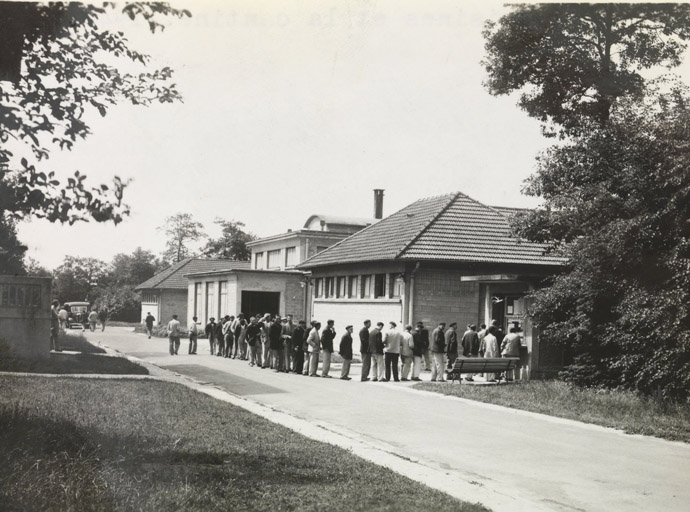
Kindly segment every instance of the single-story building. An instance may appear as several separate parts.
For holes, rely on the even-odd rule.
[[[252,270],[244,268],[231,269],[191,273],[184,275],[188,281],[188,289],[187,322],[195,315],[202,324],[207,323],[211,317],[217,318],[227,315],[237,316],[241,312],[247,317],[267,313],[284,315],[291,314],[297,320],[304,316],[306,279],[303,272],[295,271]]]
[[[184,323],[191,317],[188,313],[188,292],[189,284],[184,274],[214,271],[218,270],[247,269],[251,266],[249,262],[221,259],[187,258],[182,260],[137,286],[134,290],[142,292],[141,322],[143,323],[149,311],[156,319],[157,324],[166,323],[171,319],[173,314],[177,314],[180,322]]]
[[[515,321],[521,326],[532,375],[561,365],[560,353],[539,348],[537,333],[527,316],[528,302],[525,296],[564,264],[563,259],[544,253],[545,246],[511,237],[509,217],[516,209],[487,206],[461,193],[456,193],[421,199],[384,219],[358,232],[298,265],[298,269],[311,271],[311,317],[322,322],[333,318],[340,333],[347,323],[359,327],[365,319],[387,323],[393,321],[403,325],[421,321],[431,330],[440,322],[456,322],[461,333],[469,323],[480,324],[497,320],[504,330]]]

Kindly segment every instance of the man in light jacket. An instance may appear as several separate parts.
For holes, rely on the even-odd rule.
[[[319,331],[321,327],[320,322],[314,322],[313,327],[310,332],[307,340],[309,357],[309,377],[318,377],[317,373],[319,360],[319,354],[321,349],[321,345]]]

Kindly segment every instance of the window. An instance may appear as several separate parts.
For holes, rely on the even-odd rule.
[[[279,248],[278,250],[267,251],[267,261],[266,268],[269,269],[280,268],[280,254],[281,252]]]
[[[335,278],[333,277],[329,277],[325,278],[325,296],[326,298],[330,298],[335,296]]]
[[[370,298],[371,296],[371,286],[372,276],[370,275],[364,275],[362,277],[361,298]]]
[[[345,277],[338,277],[337,280],[337,297],[342,298],[347,296],[346,292],[347,284],[347,278]]]
[[[0,287],[2,288],[0,305],[3,307],[40,308],[41,304],[41,289],[40,285],[14,285],[4,284]]]
[[[394,298],[398,298],[402,296],[404,286],[404,282],[403,278],[401,274],[389,274],[390,291],[390,297]]]
[[[158,295],[153,293],[148,292],[150,293],[143,293],[142,296],[142,303],[155,304],[159,303],[158,302]]]
[[[194,315],[201,319],[202,289],[202,283],[195,283],[194,308]]]
[[[285,249],[285,267],[289,267],[293,266],[297,264],[297,247],[289,247]]]
[[[316,278],[314,281],[314,296],[317,297],[322,297],[323,295],[323,279],[321,278]]]
[[[215,297],[214,283],[210,282],[206,282],[206,313],[207,319],[211,317],[218,317],[213,310],[214,306],[214,295]]]
[[[377,298],[386,297],[386,274],[375,274],[374,279],[374,297]]]
[[[219,314],[222,315],[228,314],[228,298],[227,293],[228,285],[227,281],[221,281],[219,284]]]
[[[255,258],[254,269],[263,269],[263,252],[260,252],[255,254]]]
[[[348,279],[348,292],[347,296],[350,298],[356,298],[357,296],[358,284],[358,276],[349,276]]]

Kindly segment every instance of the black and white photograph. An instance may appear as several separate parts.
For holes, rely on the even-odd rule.
[[[690,3],[506,3],[494,0],[175,0],[168,2],[48,2],[0,0],[0,461],[0,511],[9,511],[505,512],[686,512],[690,500]]]

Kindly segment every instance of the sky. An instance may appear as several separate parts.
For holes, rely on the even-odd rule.
[[[88,117],[93,134],[70,151],[53,150],[48,164],[61,177],[79,170],[95,183],[109,182],[114,174],[131,181],[124,196],[132,214],[117,226],[92,222],[61,226],[38,220],[23,222],[18,229],[20,238],[29,248],[27,255],[52,270],[68,255],[95,257],[109,262],[116,253],[130,253],[138,247],[161,254],[166,237],[160,228],[168,215],[191,213],[212,237],[220,234],[214,218],[242,221],[250,231],[261,237],[301,228],[311,213],[373,217],[373,188],[385,188],[384,215],[388,215],[421,198],[459,191],[489,205],[536,207],[537,199],[520,195],[523,182],[534,170],[535,156],[551,142],[542,137],[538,123],[516,107],[517,97],[492,97],[484,88],[482,28],[486,19],[496,20],[509,10],[497,2],[348,0],[305,2],[203,0],[171,3],[191,10],[192,18],[166,19],[166,31],[152,35],[144,25],[115,14],[107,16],[108,25],[127,34],[133,47],[151,54],[153,67],[171,66],[184,103],[136,107],[122,104],[111,109],[105,119],[94,113]]]

